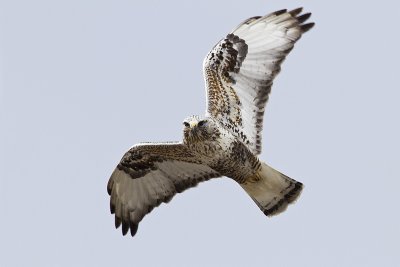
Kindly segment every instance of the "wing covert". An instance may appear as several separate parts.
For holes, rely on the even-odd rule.
[[[111,176],[108,183],[107,188],[108,192],[111,197],[110,202],[110,209],[112,214],[115,214],[115,225],[117,229],[122,223],[122,232],[124,236],[130,228],[130,231],[133,237],[136,233],[139,223],[145,215],[151,212],[153,208],[158,206],[163,202],[169,202],[175,194],[197,185],[199,182],[220,176],[216,171],[198,161],[181,143],[166,143],[164,144],[140,144],[133,147],[125,154]]]
[[[213,117],[240,139],[255,154],[259,154],[261,150],[261,135],[265,106],[270,93],[273,80],[280,71],[280,66],[283,61],[301,35],[312,27],[314,23],[303,24],[312,15],[308,13],[300,15],[303,9],[299,8],[288,12],[284,9],[262,17],[252,17],[243,22],[215,46],[206,57],[203,64],[204,74],[206,83],[207,105],[207,115]]]

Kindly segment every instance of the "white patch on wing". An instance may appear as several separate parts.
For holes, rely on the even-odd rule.
[[[254,154],[259,154],[261,150],[261,134],[263,122],[263,116],[273,80],[280,70],[280,65],[293,47],[295,42],[301,37],[302,33],[311,28],[313,24],[302,24],[308,19],[309,14],[300,15],[302,9],[297,9],[289,12],[283,11],[276,12],[266,16],[250,18],[241,24],[224,39],[219,42],[210,52],[205,59],[203,64],[206,83],[207,97],[207,114],[214,117],[245,143]],[[232,94],[232,88],[240,102],[238,102]],[[221,56],[216,58],[216,54]]]

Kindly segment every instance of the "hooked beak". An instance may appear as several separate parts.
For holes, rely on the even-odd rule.
[[[190,128],[193,128],[197,126],[197,122],[192,122],[194,121],[190,122]]]

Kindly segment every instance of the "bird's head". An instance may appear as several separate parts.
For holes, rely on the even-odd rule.
[[[190,116],[183,121],[184,130],[184,141],[190,143],[192,143],[200,141],[209,140],[211,137],[215,127],[214,126],[214,122],[207,118],[202,118],[198,116]]]

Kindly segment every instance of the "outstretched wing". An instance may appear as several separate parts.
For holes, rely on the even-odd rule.
[[[274,78],[279,73],[281,64],[301,35],[312,27],[314,23],[303,24],[312,15],[308,13],[301,15],[302,9],[300,8],[289,12],[285,10],[278,11],[263,17],[254,17],[247,20],[242,23],[215,46],[206,57],[203,64],[207,96],[207,115],[215,118],[235,135],[243,141],[254,154],[259,154],[261,150],[261,133],[265,108]]]
[[[196,186],[199,182],[220,176],[217,172],[207,166],[202,164],[180,143],[175,143],[153,144],[149,143],[136,145],[129,150],[123,157],[111,176],[109,180],[107,188],[108,192],[111,197],[110,204],[111,213],[115,215],[115,225],[117,229],[122,223],[122,232],[124,236],[130,228],[132,237],[136,233],[139,223],[146,214],[150,213],[153,208],[158,206],[163,202],[169,202],[174,195],[192,187]]]

